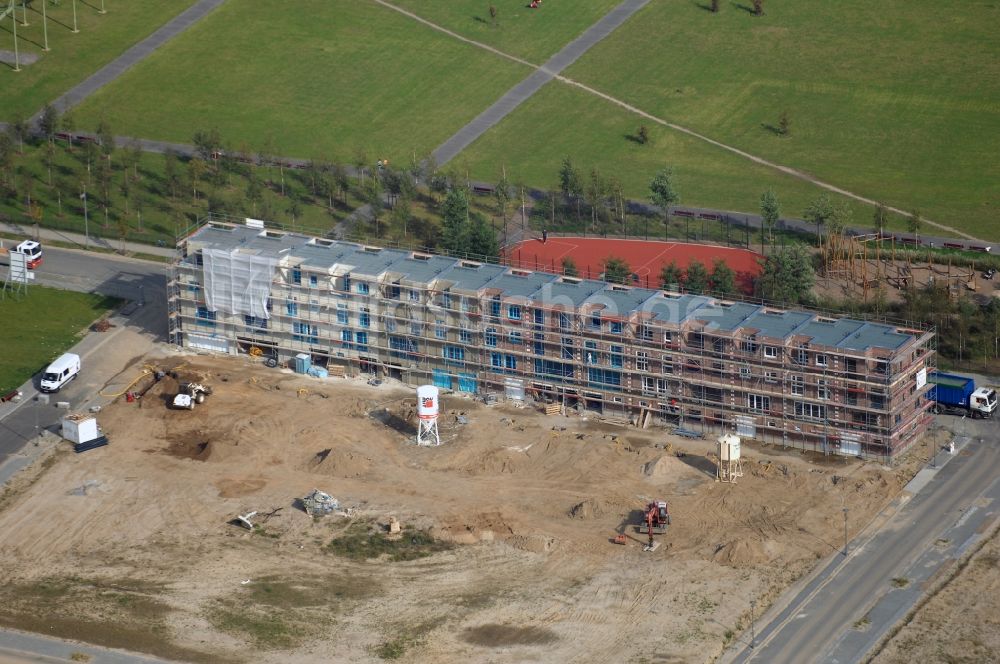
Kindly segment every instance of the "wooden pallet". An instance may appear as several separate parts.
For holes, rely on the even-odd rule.
[[[561,404],[557,403],[551,403],[545,405],[544,411],[546,415],[557,415],[561,414],[562,410]]]

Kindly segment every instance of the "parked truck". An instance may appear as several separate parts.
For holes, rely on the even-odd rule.
[[[974,379],[958,375],[942,373],[933,373],[928,378],[928,383],[932,385],[927,394],[927,398],[935,402],[934,412],[964,415],[974,418],[991,418],[997,406],[997,395],[994,389],[983,387],[976,387]]]

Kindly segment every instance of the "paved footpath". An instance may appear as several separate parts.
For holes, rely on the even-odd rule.
[[[649,2],[649,0],[625,0],[623,2],[553,56],[534,72],[507,92],[496,102],[434,150],[433,155],[438,164],[442,165],[448,162],[484,133],[496,124],[599,42],[610,34]]]
[[[117,58],[55,100],[52,105],[61,113],[77,105],[98,90],[114,80],[134,65],[142,61],[169,40],[186,30],[224,2],[226,0],[198,0],[196,3],[169,21],[143,40],[130,48]],[[41,110],[32,118],[36,123],[42,111]]]

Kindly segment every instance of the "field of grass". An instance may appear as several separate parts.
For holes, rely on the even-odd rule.
[[[666,165],[673,166],[682,204],[711,207],[737,211],[758,211],[761,193],[770,187],[778,194],[784,216],[799,216],[810,200],[822,193],[819,188],[658,125],[648,124],[649,142],[641,145],[634,139],[640,119],[621,108],[568,85],[554,82],[544,88],[466,150],[455,162],[461,167],[467,166],[473,177],[493,182],[500,178],[499,164],[506,164],[508,175],[512,180],[558,190],[561,160],[568,155],[587,181],[592,168],[597,168],[605,177],[614,176],[622,182],[626,195],[648,201],[648,183],[658,169]],[[868,207],[851,202],[855,223],[869,225],[872,215]]]
[[[43,51],[44,41],[41,1],[35,2],[27,12],[29,26],[17,25],[18,47],[20,53],[40,56],[34,64],[22,66],[21,72],[14,72],[12,65],[0,64],[0,120],[9,121],[18,116],[27,118],[148,35],[192,4],[195,0],[107,0],[105,15],[98,14],[99,2],[76,2],[78,33],[73,33],[73,3],[66,0],[57,5],[47,4],[49,52]],[[13,34],[11,23],[8,19],[0,23],[0,49],[13,51]]]
[[[119,303],[116,299],[103,296],[31,286],[26,296],[15,297],[9,294],[0,300],[0,320],[5,322],[0,328],[0,346],[3,350],[3,360],[0,364],[0,393],[5,393],[19,386],[47,364],[74,344],[83,329]]]
[[[944,3],[934,0],[887,0],[875,3],[859,0],[768,0],[765,17],[753,17],[736,2],[723,2],[720,14],[705,11],[703,2],[675,0],[650,4],[566,71],[567,75],[657,115],[785,165],[799,168],[847,189],[907,209],[919,208],[925,215],[991,240],[1000,237],[1000,122],[1000,43],[995,33],[1000,20],[1000,4],[981,2]],[[791,135],[782,137],[773,130],[784,110],[791,120]]]
[[[493,24],[489,11],[490,3],[479,0],[454,0],[447,2],[428,2],[424,0],[391,0],[393,4],[466,37],[494,47],[506,53],[517,56],[535,64],[541,64],[619,4],[621,0],[576,0],[570,4],[552,0],[538,9],[531,9],[529,0],[491,3],[497,8],[497,24]]]
[[[528,68],[500,58],[418,24],[395,11],[367,2],[334,2],[307,0],[292,5],[232,0],[84,103],[78,111],[80,125],[94,127],[105,116],[117,134],[190,142],[195,130],[215,127],[238,147],[244,143],[254,152],[270,141],[269,153],[350,162],[362,148],[371,162],[385,157],[398,164],[429,152],[530,72]]]

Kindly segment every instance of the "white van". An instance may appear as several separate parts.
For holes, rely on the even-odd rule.
[[[26,265],[29,270],[33,270],[40,266],[43,262],[41,245],[37,241],[27,240],[17,245],[14,250],[15,251],[25,255],[26,259]]]
[[[40,382],[40,388],[42,392],[56,392],[67,383],[76,377],[80,371],[81,367],[81,361],[78,355],[66,352],[49,365],[42,375]]]

